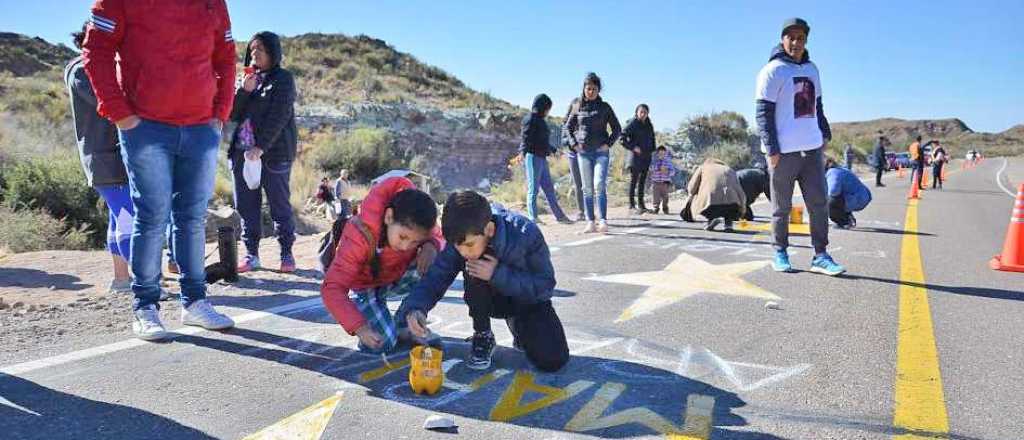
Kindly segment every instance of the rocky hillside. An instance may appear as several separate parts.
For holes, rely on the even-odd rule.
[[[65,45],[53,45],[40,38],[32,38],[14,33],[0,32],[0,72],[7,72],[16,77],[30,76],[40,72],[47,71],[56,67],[62,68],[66,62],[77,54]]]
[[[917,120],[907,120],[886,118],[859,122],[838,122],[832,124],[834,140],[842,143],[851,142],[866,150],[875,140],[879,131],[891,139],[897,150],[910,143],[918,134],[926,140],[940,140],[956,156],[970,149],[979,149],[989,156],[1004,155],[1024,155],[1024,125],[1019,125],[1000,133],[985,133],[975,132],[959,119]]]

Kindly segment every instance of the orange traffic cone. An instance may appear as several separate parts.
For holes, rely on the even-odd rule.
[[[919,175],[915,174],[908,194],[908,199],[920,199],[919,190]]]
[[[989,263],[990,267],[995,270],[1019,272],[1024,272],[1024,184],[1021,184],[1019,187],[1001,255],[995,256]]]
[[[921,186],[922,190],[923,190],[927,189],[928,185],[929,185],[928,174],[924,169],[922,169],[920,174],[922,179],[922,184]]]
[[[940,184],[945,182],[947,179],[947,166],[943,166],[942,168],[941,175],[941,179]]]

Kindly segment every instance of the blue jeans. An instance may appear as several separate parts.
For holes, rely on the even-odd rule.
[[[567,156],[569,163],[571,176],[574,187],[574,192],[579,213],[579,217],[584,217],[585,205],[582,192],[582,181],[580,173],[580,170],[577,153],[570,150],[567,154]]]
[[[587,221],[595,221],[595,197],[598,210],[598,220],[607,220],[607,180],[609,161],[609,152],[591,151],[593,152],[577,152],[577,159],[580,167],[584,202]]]
[[[131,245],[132,228],[135,211],[132,202],[128,185],[122,184],[99,186],[97,191],[105,201],[109,210],[107,241],[108,250],[113,255],[119,256],[131,262]]]
[[[135,297],[133,306],[135,310],[158,304],[161,289],[158,283],[161,273],[161,255],[169,213],[172,226],[174,258],[182,274],[180,281],[182,303],[185,308],[206,296],[204,265],[205,235],[205,220],[207,205],[213,191],[218,149],[222,133],[209,124],[178,126],[143,119],[136,128],[118,132],[136,213],[131,245],[131,265],[135,278],[132,287]]]
[[[292,258],[292,246],[295,240],[295,222],[290,200],[290,173],[293,162],[278,162],[264,161],[261,169],[260,188],[251,191],[245,182],[243,175],[244,157],[240,154],[231,159],[234,188],[234,203],[242,219],[242,239],[245,244],[248,255],[259,257],[259,243],[262,237],[262,213],[263,191],[267,196],[271,217],[274,223],[275,233],[280,246],[280,254],[282,258]]]
[[[537,156],[531,153],[526,153],[524,163],[526,175],[527,189],[527,208],[529,217],[536,222],[537,216],[537,197],[538,187],[543,191],[553,215],[559,220],[567,219],[559,205],[557,199],[557,195],[554,188],[547,162],[547,158],[543,156]]]

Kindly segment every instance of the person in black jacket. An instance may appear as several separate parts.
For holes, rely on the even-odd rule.
[[[882,175],[886,168],[887,161],[886,156],[886,147],[889,143],[888,139],[879,132],[879,136],[874,147],[872,155],[873,166],[876,168],[876,180],[875,187],[882,187],[886,186],[882,182]]]
[[[524,157],[527,189],[527,208],[530,219],[535,223],[542,224],[537,214],[537,196],[538,186],[542,189],[546,196],[549,208],[559,223],[568,224],[573,223],[564,213],[559,205],[547,162],[547,156],[557,152],[556,148],[550,143],[550,132],[545,119],[552,106],[552,101],[546,94],[539,94],[534,100],[531,113],[525,116],[522,122],[520,150]]]
[[[766,164],[758,163],[755,168],[744,169],[737,172],[737,176],[741,186],[745,194],[746,204],[746,209],[743,218],[748,221],[754,220],[752,205],[762,193],[771,201],[770,182],[769,175],[766,168]]]
[[[616,142],[621,134],[621,127],[612,107],[598,96],[602,88],[601,79],[592,71],[585,77],[582,96],[573,101],[563,129],[563,136],[571,149],[577,152],[577,158],[581,172],[587,226],[582,233],[607,232],[607,178],[610,155],[610,146]],[[596,217],[594,212],[595,203],[598,209]],[[607,132],[610,126],[611,133]]]
[[[644,191],[653,153],[656,149],[655,131],[649,116],[649,107],[645,104],[639,104],[635,111],[635,117],[627,122],[626,127],[622,132],[621,145],[631,152],[628,164],[630,172],[630,179],[629,196],[630,210],[636,214],[642,214],[649,212],[645,205]]]
[[[234,179],[234,201],[242,220],[242,237],[248,253],[239,266],[238,272],[243,273],[260,267],[259,244],[261,237],[261,216],[262,192],[266,192],[280,248],[282,272],[292,272],[296,269],[291,247],[295,238],[295,223],[290,201],[290,172],[296,152],[297,134],[294,112],[296,89],[292,74],[280,65],[283,56],[279,36],[270,32],[259,32],[250,40],[244,62],[246,71],[236,92],[231,120],[238,123],[228,152]],[[245,159],[262,159],[261,187],[250,191],[242,175]]]

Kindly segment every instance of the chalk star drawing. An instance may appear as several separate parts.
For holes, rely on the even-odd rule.
[[[716,265],[682,252],[677,258],[661,271],[629,273],[590,277],[585,279],[595,281],[643,286],[648,286],[645,292],[636,300],[616,319],[616,323],[627,321],[640,315],[649,314],[659,309],[700,293],[708,293],[777,300],[779,296],[743,280],[740,276],[760,269],[770,264],[764,260]]]

